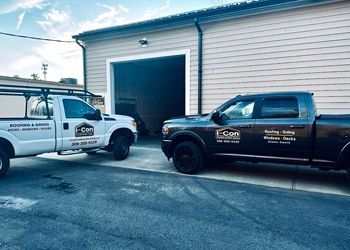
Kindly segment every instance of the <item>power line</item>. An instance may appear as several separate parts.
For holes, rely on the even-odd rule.
[[[9,36],[21,38],[37,40],[47,41],[54,42],[69,43],[73,43],[76,41],[71,41],[63,40],[53,39],[37,37],[21,35],[14,34],[10,33],[0,32],[0,35],[4,35]]]

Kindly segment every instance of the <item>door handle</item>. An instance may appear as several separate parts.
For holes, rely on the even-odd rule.
[[[251,128],[251,125],[240,125],[237,127],[242,128]]]
[[[305,125],[290,125],[290,128],[300,129],[305,128]]]
[[[65,130],[69,130],[69,123],[63,123],[63,129]]]

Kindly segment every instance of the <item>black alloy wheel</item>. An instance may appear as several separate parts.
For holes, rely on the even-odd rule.
[[[177,170],[182,173],[189,174],[193,174],[197,173],[202,170],[202,169],[204,165],[204,157],[202,152],[198,145],[196,143],[189,141],[185,142],[183,142],[177,145],[174,150],[173,153],[173,162]]]

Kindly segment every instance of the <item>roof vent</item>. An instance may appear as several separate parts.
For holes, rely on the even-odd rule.
[[[61,81],[60,79],[59,83],[66,84],[77,85],[77,81],[78,82],[76,78],[61,78]]]

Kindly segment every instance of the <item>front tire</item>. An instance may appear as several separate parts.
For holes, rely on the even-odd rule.
[[[191,141],[186,141],[188,142],[183,142],[177,145],[174,150],[173,153],[173,162],[177,170],[182,173],[187,174],[195,174],[199,172],[203,169],[204,163],[204,157],[202,152],[199,146]]]
[[[113,148],[113,153],[116,160],[123,160],[127,158],[130,150],[130,143],[127,137],[125,136],[119,136],[114,139]]]
[[[4,152],[1,149],[0,152],[0,178],[4,177],[6,174],[9,168],[10,164],[9,156]]]

